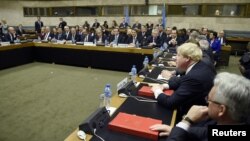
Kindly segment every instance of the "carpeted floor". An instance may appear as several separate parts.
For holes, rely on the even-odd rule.
[[[0,137],[0,141],[50,141],[62,141],[73,131],[77,128],[77,126],[97,108],[99,104],[99,94],[103,92],[104,87],[106,83],[111,83],[113,92],[114,94],[116,83],[118,82],[128,75],[124,72],[110,71],[76,67],[39,63],[32,63],[25,65],[16,67],[0,71]],[[219,72],[225,71],[240,74],[237,66],[239,57],[231,56],[229,67],[222,67],[218,68]]]
[[[76,67],[39,63],[33,63],[0,71],[0,118],[0,141],[49,141],[63,141],[70,133],[76,129],[79,124],[99,106],[99,94],[103,92],[106,83],[110,83],[113,91],[116,89],[116,83],[123,79],[128,73]]]

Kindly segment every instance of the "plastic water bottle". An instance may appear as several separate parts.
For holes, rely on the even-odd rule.
[[[149,62],[149,60],[147,56],[145,56],[143,63],[144,67],[147,67]]]
[[[96,45],[97,44],[96,37],[94,40],[94,44]]]
[[[131,78],[134,83],[136,83],[137,70],[135,65],[133,65],[131,71]]]
[[[104,90],[104,106],[108,109],[109,109],[111,100],[112,92],[111,93],[111,88],[110,84],[106,84],[106,86]]]
[[[158,51],[155,50],[153,54],[154,59],[156,59],[158,56]]]

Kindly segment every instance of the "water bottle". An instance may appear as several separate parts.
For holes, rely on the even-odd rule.
[[[134,83],[136,83],[137,70],[135,65],[133,65],[131,71],[131,78]]]
[[[109,109],[111,100],[112,92],[111,93],[111,88],[110,84],[106,84],[106,86],[104,90],[104,107],[105,105],[106,109]]]
[[[155,50],[153,54],[154,59],[156,59],[158,56],[158,51]]]
[[[96,37],[94,40],[94,44],[96,45],[97,44]]]
[[[147,67],[149,62],[149,60],[147,56],[145,56],[143,63],[144,67]]]

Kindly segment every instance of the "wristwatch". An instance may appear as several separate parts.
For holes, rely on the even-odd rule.
[[[191,124],[191,125],[195,123],[187,116],[184,116],[183,120],[184,120]]]

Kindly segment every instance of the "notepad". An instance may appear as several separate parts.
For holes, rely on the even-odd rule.
[[[149,127],[155,124],[162,124],[162,121],[160,120],[147,117],[144,117],[136,115],[129,114],[121,112],[108,124],[108,128],[111,130],[124,133],[141,137],[149,139],[156,141],[158,140],[158,136],[159,132],[150,130]]]
[[[142,86],[142,88],[140,88],[138,92],[138,96],[141,96],[154,97],[154,94],[152,90],[151,91],[151,87],[147,86]],[[170,96],[175,92],[172,90],[165,90],[162,92],[166,95]]]

